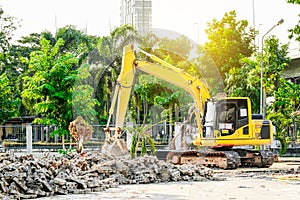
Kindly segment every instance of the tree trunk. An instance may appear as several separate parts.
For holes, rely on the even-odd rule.
[[[84,139],[82,135],[79,135],[78,142],[78,146],[76,150],[77,150],[77,153],[79,153],[83,152],[83,141]]]
[[[153,123],[152,132],[152,137],[156,142],[156,137],[158,133],[158,130],[156,122],[156,111],[154,108],[152,116],[152,125]]]
[[[62,144],[63,150],[67,149],[65,147],[65,135],[63,133],[62,138]]]
[[[280,77],[277,75],[275,80],[274,83],[274,88],[275,92],[278,92],[278,82]],[[277,112],[278,110],[277,105],[276,107],[276,103],[274,107],[274,112]],[[274,99],[275,97],[274,102],[276,102],[276,95],[274,95]]]
[[[173,123],[172,119],[173,115],[172,114],[173,110],[173,106],[171,105],[169,105],[169,142],[168,140],[169,144],[170,145],[172,141],[172,131],[173,133],[172,127],[172,123]]]
[[[178,104],[175,104],[175,122],[179,122],[179,108]]]
[[[144,108],[143,116],[144,114],[143,120],[143,124],[146,124],[147,116],[148,105],[147,102],[146,98],[144,98],[143,103],[143,110]]]

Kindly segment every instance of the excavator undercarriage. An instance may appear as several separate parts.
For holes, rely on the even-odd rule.
[[[198,163],[208,167],[218,168],[225,169],[235,169],[239,167],[269,167],[273,164],[274,156],[272,152],[268,150],[260,150],[238,149],[212,149],[210,150],[184,150],[170,151],[167,153],[166,160],[174,164]],[[159,158],[161,153],[159,150],[157,154]]]

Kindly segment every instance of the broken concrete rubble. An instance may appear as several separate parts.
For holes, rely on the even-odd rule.
[[[131,159],[129,155],[117,157],[116,158],[109,155],[96,152],[80,154],[72,154],[62,157],[57,157],[50,154],[46,154],[40,158],[35,158],[31,155],[15,156],[7,153],[0,156],[0,199],[31,199],[46,196],[73,194],[78,194],[103,191],[109,188],[116,187],[120,184],[140,184],[164,182],[175,181],[193,181],[216,180],[224,180],[215,178],[212,170],[203,166],[195,164],[183,165],[173,165],[164,161],[160,160],[153,156],[147,156]]]

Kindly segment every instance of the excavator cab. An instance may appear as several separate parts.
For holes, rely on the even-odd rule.
[[[216,116],[215,126],[220,136],[226,136],[231,135],[238,131],[242,130],[243,135],[244,135],[248,134],[249,130],[248,126],[250,123],[249,111],[251,114],[251,109],[249,99],[245,98],[225,98],[219,100],[216,107]]]
[[[219,147],[226,146],[267,145],[271,143],[273,134],[272,129],[272,124],[269,120],[265,120],[260,114],[252,114],[251,103],[250,99],[246,97],[228,97],[220,99],[206,102],[204,109],[204,115],[202,119],[203,135],[198,138],[195,138],[195,145],[208,146],[215,146]]]
[[[218,119],[217,117],[217,126],[222,136],[225,135],[229,135],[233,134],[236,128],[236,111],[237,111],[235,103],[231,102],[232,103],[223,102],[222,103],[218,105],[217,110],[218,114],[217,112]]]
[[[210,138],[213,136],[213,132],[217,132],[217,136],[226,136],[231,135],[238,129],[250,123],[249,122],[248,111],[252,109],[248,107],[248,102],[247,98],[226,98],[218,100],[212,100],[210,99],[205,102],[204,112],[204,116],[202,120],[203,128],[203,138]]]

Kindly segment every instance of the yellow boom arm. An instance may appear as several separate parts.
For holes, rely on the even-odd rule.
[[[203,113],[203,106],[206,99],[210,98],[208,90],[204,82],[203,82],[197,78],[170,64],[151,54],[139,49],[139,51],[147,56],[157,63],[152,63],[144,61],[137,60],[135,57],[133,46],[129,45],[124,48],[123,55],[122,68],[119,76],[117,80],[117,85],[115,89],[112,105],[109,112],[109,119],[107,124],[107,128],[109,127],[110,119],[114,111],[116,105],[117,105],[116,114],[116,129],[114,130],[119,130],[123,125],[134,79],[135,71],[137,69],[177,86],[185,90],[191,95],[198,107],[198,112],[196,112],[197,121],[199,129],[202,132],[201,118],[201,114]],[[202,133],[199,132],[199,137],[202,138]]]

